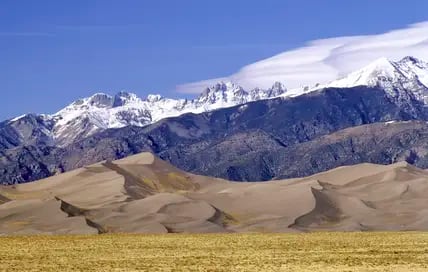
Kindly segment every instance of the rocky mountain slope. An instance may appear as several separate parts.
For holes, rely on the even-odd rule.
[[[145,151],[151,151],[164,159],[185,170],[197,173],[204,173],[233,180],[267,180],[279,176],[291,176],[277,170],[284,161],[265,155],[283,151],[301,143],[313,141],[321,137],[346,128],[379,122],[415,120],[428,120],[428,112],[422,103],[410,97],[408,106],[399,105],[381,89],[361,87],[350,89],[327,89],[292,98],[280,98],[253,102],[243,105],[200,114],[187,114],[177,117],[165,119],[145,127],[129,127],[106,130],[64,147],[36,146],[25,146],[3,151],[0,163],[0,176],[3,183],[16,183],[39,179],[60,172],[67,171],[106,159],[115,159]],[[337,166],[326,161],[318,161],[321,171]],[[309,170],[298,175],[314,173]],[[294,154],[286,154],[292,159]]]
[[[399,121],[413,120],[428,121],[428,108],[426,104],[427,91],[425,75],[427,64],[409,57],[396,63],[380,59],[371,65],[323,88],[299,92],[295,90],[285,92],[283,85],[276,85],[267,93],[257,89],[254,93],[248,93],[238,88],[233,91],[233,97],[246,97],[253,102],[243,104],[246,100],[235,101],[237,106],[208,111],[197,114],[190,113],[161,120],[153,124],[110,128],[118,120],[106,118],[101,120],[116,120],[104,128],[93,130],[93,125],[84,126],[90,134],[83,133],[70,144],[58,144],[53,134],[57,125],[65,119],[55,122],[48,116],[28,115],[0,124],[0,182],[5,184],[31,181],[107,159],[115,159],[145,151],[150,151],[186,171],[240,181],[267,180],[274,178],[304,176],[345,164],[362,162],[389,163],[401,160],[407,160],[422,167],[426,167],[423,152],[412,146],[412,140],[424,151],[424,123],[411,122],[405,125]],[[130,104],[116,102],[107,96],[94,96],[100,98],[97,103],[91,98],[76,103],[64,112],[85,111],[104,105],[103,112],[113,113],[119,108],[110,105]],[[339,131],[347,128],[380,122],[384,134],[356,134],[352,141],[344,136]],[[215,106],[216,101],[224,101],[229,91],[220,85],[200,96],[206,98],[193,100]],[[326,134],[338,140],[335,146],[324,144]],[[383,145],[373,145],[373,138],[382,136]],[[394,122],[398,124],[384,127],[384,122]],[[411,134],[401,135],[401,127]],[[259,98],[279,96],[265,101]],[[265,96],[255,98],[255,94],[265,93]],[[86,113],[78,113],[75,121]],[[381,128],[374,125],[367,128],[377,129]],[[225,95],[220,99],[215,98],[220,94]],[[397,145],[396,140],[406,144]],[[360,135],[364,141],[357,141]],[[135,97],[129,100],[139,100]],[[370,150],[363,149],[370,146]]]
[[[301,179],[248,183],[234,183],[224,180],[194,175],[181,171],[147,152],[121,160],[103,162],[36,182],[12,186],[0,186],[0,234],[61,234],[150,233],[265,232],[291,232],[327,230],[346,231],[428,230],[428,221],[424,218],[427,212],[426,195],[428,188],[428,173],[405,163],[400,163],[387,166],[364,164],[339,168]]]

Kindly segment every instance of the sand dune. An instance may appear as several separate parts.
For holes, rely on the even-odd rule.
[[[0,187],[0,234],[54,234],[128,232],[132,233],[205,232],[285,232],[331,230],[358,231],[381,230],[428,230],[428,172],[400,162],[389,166],[369,164],[342,167],[304,178],[266,182],[238,183],[186,173],[155,157],[147,152],[116,161],[100,163],[32,183]]]

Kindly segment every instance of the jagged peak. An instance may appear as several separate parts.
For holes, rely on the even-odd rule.
[[[97,93],[90,97],[87,103],[92,106],[101,107],[111,107],[113,104],[113,97],[110,95],[103,93]]]
[[[130,98],[139,97],[134,93],[125,91],[121,91],[119,92],[114,96],[126,98]]]
[[[152,102],[157,102],[163,99],[163,96],[159,94],[151,94],[147,95],[146,101],[150,102],[154,103]]]
[[[128,104],[138,102],[142,100],[134,93],[132,93],[124,91],[121,91],[115,95],[114,98],[113,107],[118,107],[123,106]]]
[[[213,86],[207,89],[216,90],[224,90],[222,91],[231,90],[236,90],[243,89],[241,86],[233,82],[229,81],[226,82],[223,81],[219,82]]]
[[[279,81],[275,81],[272,86],[272,88],[281,89],[285,89],[285,87],[286,89],[285,84],[283,84],[283,83]]]
[[[426,64],[428,63],[424,61],[415,57],[411,56],[405,56],[405,57],[398,61],[398,63],[403,63],[408,64],[406,63],[417,64]]]
[[[416,63],[421,61],[420,60],[412,56],[406,56],[399,61],[399,62],[408,63],[408,62],[412,63]]]
[[[287,92],[287,89],[284,84],[278,81],[274,82],[271,88],[267,89],[255,88],[251,90],[249,92],[253,98],[263,99],[270,98],[274,98],[283,95]]]
[[[424,75],[421,77],[428,77],[428,62],[426,62],[420,59],[411,56],[407,56],[402,59],[396,63],[397,66],[406,71],[410,71],[419,75],[420,77],[420,73],[421,71]]]
[[[98,92],[89,97],[79,99],[70,104],[69,106],[75,106],[88,105],[95,106],[99,105],[104,106],[105,104],[109,104],[112,103],[113,99],[113,97],[105,93]]]
[[[220,81],[212,86],[207,88],[199,95],[198,99],[204,98],[209,96],[220,92],[222,93],[230,91],[237,94],[244,94],[245,90],[239,85],[230,81],[224,82],[226,81]]]
[[[271,88],[271,89],[277,91],[281,91],[286,92],[287,88],[286,88],[285,84],[281,83],[283,82],[275,81]]]
[[[140,98],[136,94],[125,91],[121,91],[112,96],[102,92],[98,92],[91,96],[77,100],[61,110],[53,114],[48,116],[52,120],[53,128],[53,138],[57,140],[60,145],[65,145],[73,141],[77,138],[87,136],[102,130],[109,128],[116,128],[129,125],[138,126],[144,126],[162,119],[169,117],[178,116],[185,113],[200,113],[243,104],[252,101],[277,97],[285,92],[285,86],[279,82],[275,82],[271,88],[253,90],[249,92],[239,85],[233,82],[220,81],[204,91],[199,97],[191,100],[183,99],[173,99],[165,98],[158,94],[150,94],[145,98]]]

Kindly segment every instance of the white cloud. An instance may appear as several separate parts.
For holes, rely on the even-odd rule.
[[[306,46],[282,53],[246,66],[242,68],[236,73],[222,78],[212,79],[181,85],[177,87],[178,92],[189,93],[199,93],[206,87],[220,80],[231,81],[250,89],[256,87],[268,88],[276,81],[281,81],[290,89],[308,85],[312,86],[317,83],[327,83],[362,67],[379,58],[384,57],[393,60],[398,60],[409,55],[428,61],[428,21],[411,25],[403,29],[395,30],[385,33],[373,35],[342,37],[311,41]]]

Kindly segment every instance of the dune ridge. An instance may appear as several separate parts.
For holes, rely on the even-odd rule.
[[[346,231],[417,230],[428,230],[428,204],[426,197],[428,190],[428,172],[404,163],[388,165],[363,164],[351,166],[345,166],[304,178],[263,182],[230,182],[225,180],[186,173],[157,158],[152,153],[142,153],[117,161],[106,161],[32,183],[0,187],[0,234],[64,234],[151,233],[261,232]]]

